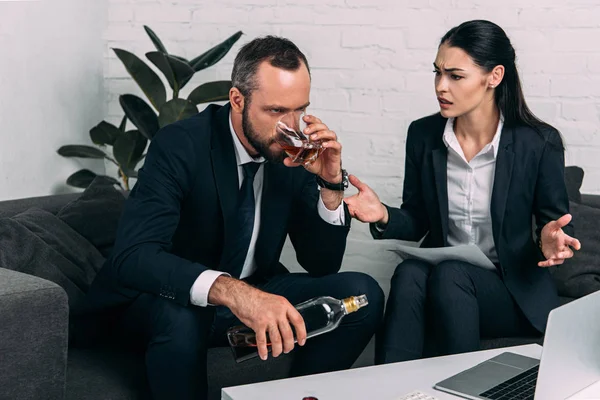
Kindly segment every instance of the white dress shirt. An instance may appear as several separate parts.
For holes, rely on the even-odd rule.
[[[454,118],[448,118],[443,135],[443,140],[448,149],[447,170],[447,181],[449,221],[448,243],[453,246],[468,244],[476,244],[493,263],[499,262],[493,237],[491,216],[490,212],[497,153],[504,120],[501,115],[494,138],[474,157],[468,163],[456,136],[454,130]]]
[[[257,267],[254,255],[257,240],[260,227],[261,213],[262,191],[264,179],[264,167],[262,164],[256,173],[253,184],[255,200],[255,212],[254,225],[247,255],[241,273],[240,278],[244,278],[250,276],[256,271]],[[207,270],[201,273],[193,285],[190,292],[191,298],[191,303],[197,306],[208,306],[208,293],[214,282],[221,275],[229,275],[221,271],[211,270]],[[233,138],[235,152],[238,169],[238,180],[240,189],[244,178],[242,165],[249,162],[264,163],[265,159],[261,157],[256,159],[251,157],[243,146],[234,130],[230,115],[229,122],[230,132]],[[330,210],[326,208],[320,195],[319,200],[317,205],[318,213],[323,220],[333,225],[343,225],[345,218],[343,203],[335,210]]]

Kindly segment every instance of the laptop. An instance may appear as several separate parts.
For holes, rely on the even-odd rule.
[[[501,354],[436,384],[435,389],[469,399],[496,400],[520,400],[539,399],[543,400],[568,399],[600,380],[600,290],[554,309],[550,312],[542,352],[541,360],[507,352]]]

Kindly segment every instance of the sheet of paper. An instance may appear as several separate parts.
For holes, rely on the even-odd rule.
[[[492,270],[496,270],[495,266],[483,252],[475,245],[464,245],[444,247],[434,248],[421,248],[408,245],[395,244],[388,250],[395,252],[404,259],[418,259],[436,265],[443,261],[451,260],[455,260],[467,262],[477,266]]]

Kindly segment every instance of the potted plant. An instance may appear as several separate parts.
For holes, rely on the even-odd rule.
[[[148,102],[134,94],[123,94],[118,98],[125,115],[118,127],[104,120],[89,131],[92,142],[102,148],[84,145],[66,145],[59,148],[57,152],[62,156],[84,158],[105,159],[115,164],[118,168],[119,181],[112,177],[106,177],[126,190],[130,190],[129,179],[137,177],[137,166],[144,158],[147,145],[160,128],[177,121],[195,115],[198,111],[197,105],[207,103],[227,100],[232,81],[216,81],[204,83],[192,90],[186,99],[179,97],[181,91],[193,76],[197,72],[210,67],[222,59],[242,35],[240,31],[193,59],[189,60],[169,53],[159,37],[147,26],[143,27],[157,50],[145,54],[146,58],[162,72],[170,88],[171,98],[167,98],[167,89],[158,75],[142,60],[132,53],[122,49],[114,48],[113,50],[147,98]],[[97,175],[88,169],[81,169],[67,178],[67,185],[85,189]],[[137,129],[128,130],[126,125],[129,120]]]

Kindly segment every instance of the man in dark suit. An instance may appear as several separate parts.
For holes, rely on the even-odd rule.
[[[302,111],[309,105],[310,73],[306,58],[294,44],[283,38],[268,37],[254,40],[241,49],[234,62],[229,104],[222,107],[211,105],[198,115],[163,128],[152,141],[143,167],[126,203],[113,252],[93,284],[88,298],[95,309],[116,311],[119,316],[118,328],[145,346],[147,375],[152,396],[158,399],[199,399],[207,397],[207,347],[225,343],[225,330],[241,321],[256,332],[260,358],[267,359],[267,336],[275,357],[294,348],[293,325],[300,347],[295,355],[292,374],[296,376],[349,368],[368,343],[381,319],[383,310],[383,294],[377,283],[365,274],[351,272],[339,273],[350,223],[349,213],[344,209],[343,190],[347,185],[341,165],[341,146],[334,133],[316,117],[305,116],[311,140],[322,140],[325,150],[316,161],[303,167],[293,163],[274,139],[276,121],[285,113]],[[369,306],[345,317],[336,331],[310,339],[305,346],[306,331],[302,318],[292,304],[325,295],[340,298],[367,294]],[[295,249],[298,261],[308,273],[290,274],[278,260],[288,234]]]

